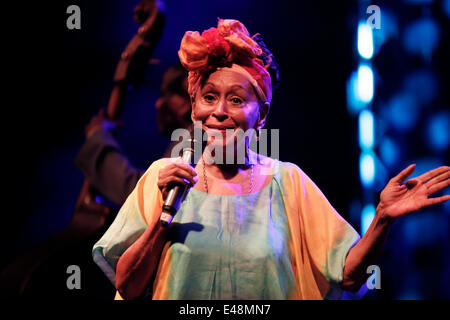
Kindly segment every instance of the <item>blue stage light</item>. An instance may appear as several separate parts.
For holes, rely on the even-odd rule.
[[[361,233],[362,235],[365,234],[365,233],[369,227],[375,215],[376,210],[373,204],[368,204],[364,206],[361,213]]]
[[[374,120],[373,113],[369,110],[366,109],[360,112],[359,119],[359,142],[361,149],[365,150],[368,149],[372,149],[374,145]]]
[[[358,114],[358,113],[365,105],[364,103],[360,101],[358,94],[358,81],[357,72],[353,72],[348,79],[346,84],[347,104],[347,109],[350,114],[354,116]]]
[[[388,137],[385,137],[380,141],[379,146],[379,153],[382,160],[385,165],[389,167],[393,167],[399,160],[400,154],[400,149],[399,151],[400,146],[398,145]]]
[[[395,14],[386,7],[382,11],[381,28],[377,30],[372,30],[373,41],[374,45],[374,55],[379,51],[381,46],[389,39],[397,39],[399,32],[398,20]]]
[[[443,12],[448,16],[446,17],[450,18],[450,0],[443,0],[442,2],[442,6]]]
[[[408,93],[401,93],[394,96],[389,103],[386,109],[383,111],[384,115],[391,125],[398,130],[404,131],[412,129],[414,125],[416,125],[419,116],[419,112],[417,102],[414,96]]]
[[[406,50],[411,53],[421,55],[427,60],[431,60],[431,56],[434,50],[437,46],[439,41],[439,29],[437,23],[433,19],[429,18],[422,18],[413,22],[408,26],[406,27],[403,40],[403,43]]]
[[[360,22],[358,26],[357,37],[357,45],[358,51],[361,57],[365,59],[371,59],[373,55],[374,51],[373,37],[372,32],[372,28],[365,22]]]
[[[443,160],[437,157],[424,157],[420,158],[415,160],[410,162],[416,164],[415,172],[414,170],[413,174],[407,179],[410,179],[418,176],[425,173],[426,172],[436,168],[445,164]]]
[[[437,93],[438,89],[438,81],[435,74],[431,70],[427,69],[422,69],[420,70],[416,70],[407,74],[404,79],[403,87],[405,92],[407,92],[412,95],[419,104],[424,105],[432,103]]]
[[[438,152],[443,151],[449,148],[450,140],[450,112],[442,112],[432,116],[428,122],[427,126],[426,135],[426,145],[430,147],[433,150]]]
[[[365,103],[368,103],[372,101],[374,93],[374,78],[372,70],[370,66],[363,64],[358,69],[357,81],[358,95],[359,100]]]
[[[373,186],[375,175],[375,160],[373,155],[372,152],[363,152],[360,157],[359,165],[360,175],[361,182],[365,188],[369,188]]]

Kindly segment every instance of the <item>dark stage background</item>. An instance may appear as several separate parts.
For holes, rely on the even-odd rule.
[[[162,74],[169,66],[178,61],[177,52],[183,33],[188,30],[201,31],[217,24],[217,17],[238,19],[246,25],[251,34],[260,33],[280,64],[281,85],[274,94],[267,127],[280,129],[280,160],[296,163],[313,179],[339,213],[360,232],[363,191],[360,180],[359,165],[358,118],[349,111],[348,79],[358,66],[357,35],[358,21],[364,16],[367,5],[376,3],[391,19],[382,20],[381,32],[387,32],[372,61],[375,72],[375,94],[372,105],[377,121],[376,149],[380,154],[380,174],[374,192],[379,192],[388,179],[410,163],[418,163],[418,173],[448,163],[449,107],[450,103],[448,61],[450,54],[448,1],[409,1],[368,3],[353,1],[208,1],[166,0],[167,24],[154,56],[160,63],[148,66],[145,83],[131,92],[127,100],[123,117],[124,127],[118,132],[118,139],[125,153],[135,166],[145,169],[155,160],[161,157],[169,141],[157,133],[154,104],[157,98]],[[83,129],[98,109],[107,105],[113,83],[112,78],[122,51],[137,29],[132,17],[133,8],[139,1],[85,1],[45,2],[17,5],[9,11],[20,17],[20,21],[9,25],[14,62],[5,66],[12,69],[8,91],[13,97],[5,106],[8,115],[4,120],[13,124],[5,135],[7,160],[12,161],[5,168],[9,191],[5,200],[6,221],[2,230],[6,245],[2,267],[25,250],[62,230],[69,222],[84,177],[72,162],[83,142]],[[449,231],[450,223],[449,204],[443,204],[401,219],[392,228],[380,266],[381,270],[381,289],[370,292],[365,299],[419,299],[450,298],[450,246]],[[425,58],[408,51],[408,25],[424,16],[435,21],[438,31],[436,43]],[[409,74],[416,70],[431,70],[432,77],[412,84],[414,93],[424,91],[427,100],[415,109],[410,109],[409,102],[420,98],[412,94],[412,100],[395,100]],[[100,271],[86,267],[82,289],[75,293],[63,293],[69,297],[110,298],[111,287],[105,277],[95,289],[87,283],[91,278],[104,276]],[[66,269],[71,263],[69,247],[60,268],[50,267],[51,271],[40,271],[46,278],[34,286],[56,287],[58,281],[65,285]],[[66,7],[75,3],[81,7],[81,30],[67,30],[66,25]],[[423,37],[412,31],[412,43],[433,37],[427,28]],[[46,288],[27,291],[28,296],[40,295]],[[393,142],[384,149],[383,137],[389,134]],[[440,115],[436,131],[430,122],[434,115]],[[441,141],[437,149],[429,146],[433,139]],[[416,117],[412,120],[407,116],[415,112]]]

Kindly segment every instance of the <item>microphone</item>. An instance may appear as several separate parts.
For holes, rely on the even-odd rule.
[[[189,189],[186,185],[176,184],[173,188],[169,190],[167,197],[162,207],[162,212],[160,217],[160,221],[161,225],[168,226],[172,221],[174,216],[179,209],[189,190]],[[201,149],[200,156],[195,151],[196,148],[202,147],[203,135],[204,130],[194,127],[189,131],[189,137],[183,142],[184,146],[182,150],[182,160],[190,164],[194,159],[194,164],[200,159],[201,153],[204,149],[204,148]],[[201,136],[197,137],[197,133],[201,133]]]

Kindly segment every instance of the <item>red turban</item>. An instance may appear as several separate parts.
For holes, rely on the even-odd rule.
[[[271,78],[262,61],[258,56],[262,55],[262,49],[249,35],[249,33],[243,24],[239,21],[230,19],[224,20],[219,19],[217,28],[211,28],[205,31],[200,35],[198,31],[187,31],[183,37],[178,55],[183,66],[189,71],[188,84],[188,92],[192,97],[198,88],[201,79],[205,73],[217,69],[227,67],[231,68],[245,75],[250,81],[254,87],[261,101],[270,103],[272,96]]]

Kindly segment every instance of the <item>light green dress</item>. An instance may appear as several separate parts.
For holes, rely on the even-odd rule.
[[[191,189],[170,226],[170,230],[153,283],[149,285],[144,297],[156,299],[340,299],[343,292],[340,288],[346,256],[349,250],[359,239],[359,235],[332,207],[314,183],[295,165],[274,160],[273,179],[259,191],[246,195],[214,195]],[[95,245],[93,251],[94,259],[114,284],[115,281],[115,267],[122,253],[148,228],[154,228],[158,221],[163,198],[156,185],[159,169],[170,163],[171,159],[161,159],[154,163],[144,175],[121,209],[116,219],[104,235]]]
[[[291,254],[288,246],[290,233],[286,215],[281,197],[273,179],[272,182],[256,193],[245,195],[212,195],[191,189],[170,227],[170,236],[168,240],[172,242],[170,255],[171,265],[167,285],[170,287],[170,299],[286,299],[295,287],[295,280],[291,264]]]

